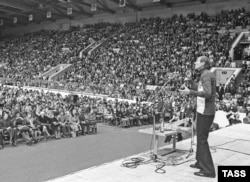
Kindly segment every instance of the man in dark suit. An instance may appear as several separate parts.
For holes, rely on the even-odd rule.
[[[209,149],[209,145],[207,140],[209,135],[209,131],[213,122],[216,108],[215,107],[216,85],[216,78],[214,74],[210,70],[210,65],[208,57],[204,56],[200,56],[195,63],[195,69],[201,73],[200,79],[198,85],[191,80],[190,78],[190,82],[193,88],[189,89],[186,86],[180,90],[180,93],[186,95],[193,95],[197,97],[196,120],[197,144],[196,154],[196,158],[197,162],[194,164],[190,165],[190,167],[200,169],[200,171],[193,174],[197,176],[215,178],[215,170],[210,150]]]
[[[218,92],[219,97],[219,101],[222,101],[223,100],[223,96],[225,91],[224,92],[224,87],[221,83],[220,85],[217,92]]]

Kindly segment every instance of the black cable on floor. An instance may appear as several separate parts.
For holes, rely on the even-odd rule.
[[[156,160],[150,159],[146,161],[145,160],[145,159],[140,157],[136,157],[134,158],[133,158],[123,161],[121,165],[122,167],[133,168],[137,168],[139,165],[148,164],[152,162],[158,162],[161,164],[157,164],[156,167],[155,172],[159,174],[163,174],[166,173],[166,170],[162,169],[166,166],[171,166],[169,165],[176,166],[195,160],[192,158],[183,162],[179,163],[182,159],[177,157],[168,158],[166,161],[154,159]],[[225,143],[213,146],[210,147],[211,150],[215,150],[213,151],[216,152],[216,149],[226,150],[242,154],[246,155],[250,155],[249,153],[246,153],[230,149],[228,149],[220,147],[218,146],[221,146],[238,141],[245,141],[250,142],[250,140],[240,139],[236,139]],[[150,145],[150,155],[154,154],[153,153],[152,148],[153,136],[152,134]],[[194,144],[192,144],[196,146],[198,145]]]
[[[156,165],[156,167],[155,172],[159,174],[162,174],[166,173],[166,170],[162,169],[166,166],[165,162],[161,162],[160,164]]]
[[[190,158],[190,159],[180,163],[174,163],[171,165],[176,166],[177,166],[188,162],[196,160],[194,158]]]
[[[225,150],[229,151],[241,154],[248,155],[250,156],[250,153],[247,153],[234,150],[225,148],[217,147],[215,148],[218,149]]]
[[[150,163],[151,159],[146,161],[145,160],[144,158],[140,157],[133,157],[135,158],[131,158],[123,161],[121,165],[122,167],[131,168],[136,168],[140,165],[146,164]]]
[[[228,142],[225,142],[225,143],[213,146],[210,147],[217,147],[225,145],[231,143],[238,141],[241,141],[250,142],[250,140],[240,139],[236,139]]]
[[[136,168],[140,165],[152,163],[150,162],[160,162],[160,164],[157,164],[156,167],[155,172],[161,174],[167,173],[166,172],[163,168],[168,165],[172,165],[175,166],[180,165],[184,163],[188,162],[195,159],[190,159],[180,163],[177,162],[182,160],[177,158],[179,157],[170,158],[165,161],[155,160],[150,159],[145,161],[145,159],[141,157],[135,157],[123,161],[121,165],[122,167],[131,168],[131,169]],[[250,155],[249,153],[246,153],[229,149],[223,148],[218,146],[221,146],[238,141],[245,141],[250,142],[250,140],[238,139],[234,139],[236,140],[231,141],[221,144],[213,146],[210,147],[210,149],[214,150],[215,153],[216,151],[216,149],[226,150],[242,154],[246,155]],[[152,134],[150,145],[150,153],[152,156],[152,148],[153,136]],[[194,144],[192,144],[196,146],[198,145]]]
[[[216,149],[226,150],[229,151],[237,153],[246,155],[250,155],[250,153],[241,152],[236,150],[229,149],[220,147],[221,146],[231,143],[238,141],[241,141],[250,142],[250,140],[242,139],[237,139],[227,142],[225,142],[225,143],[213,146],[210,147],[210,149],[214,150],[216,153]]]
[[[238,141],[241,141],[250,142],[250,140],[242,139],[236,139],[228,142],[226,142],[222,144],[211,146],[209,147],[211,151],[212,149],[213,153],[217,152],[216,148],[217,149],[226,150],[242,154],[246,155],[250,155],[250,153],[246,153],[230,149],[219,147],[220,146],[221,146],[231,143]],[[197,144],[192,144],[195,146],[197,146]]]

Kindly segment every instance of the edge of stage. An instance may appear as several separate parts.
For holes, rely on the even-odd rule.
[[[196,147],[194,145],[194,152],[187,160],[186,157],[189,152],[191,138],[183,141],[176,143],[176,152],[162,157],[162,159],[167,164],[162,168],[166,171],[163,175],[155,172],[157,166],[159,167],[161,163],[152,161],[146,164],[139,165],[135,168],[128,168],[120,166],[125,159],[121,159],[72,173],[71,174],[47,181],[49,182],[120,182],[136,182],[140,181],[147,182],[160,182],[166,180],[170,182],[211,182],[217,181],[217,178],[205,178],[196,176],[192,173],[199,171],[188,166],[193,163],[194,164]],[[218,165],[250,165],[250,157],[244,154],[250,151],[250,125],[244,124],[238,124],[215,131],[210,133],[209,140],[210,148],[215,166],[216,170]],[[139,157],[150,161],[151,151],[146,152],[125,158],[129,159],[133,157]],[[166,150],[172,148],[172,143],[161,148]],[[196,141],[195,137],[194,141]]]

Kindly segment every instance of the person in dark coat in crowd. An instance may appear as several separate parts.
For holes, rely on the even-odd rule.
[[[222,101],[223,100],[224,92],[225,94],[224,89],[224,85],[220,84],[220,86],[218,88],[219,101]]]
[[[2,134],[6,132],[7,135],[8,133],[9,139],[10,137],[9,143],[13,145],[11,146],[16,146],[17,132],[17,130],[15,126],[14,128],[13,122],[10,116],[10,113],[7,111],[3,111],[3,116],[0,120],[0,127],[2,130]]]

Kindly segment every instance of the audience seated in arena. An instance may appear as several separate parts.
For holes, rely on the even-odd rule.
[[[185,80],[186,74],[190,70],[193,77],[198,77],[197,73],[192,70],[193,63],[198,56],[205,55],[209,57],[212,66],[230,67],[232,62],[229,56],[229,50],[236,35],[228,31],[239,26],[243,27],[250,24],[247,17],[250,13],[244,9],[228,11],[223,11],[214,16],[208,16],[205,12],[199,15],[191,14],[185,17],[181,15],[168,18],[152,18],[124,24],[101,23],[82,27],[72,27],[68,31],[47,30],[27,34],[21,37],[9,37],[3,40],[0,51],[1,60],[7,64],[0,74],[3,79],[3,84],[9,82],[20,87],[26,85],[79,91],[94,94],[101,94],[115,98],[134,100],[133,104],[122,101],[108,101],[104,99],[81,97],[76,103],[72,103],[68,97],[64,98],[59,94],[30,91],[19,88],[1,88],[2,92],[0,100],[1,111],[0,116],[0,146],[3,139],[7,138],[12,145],[16,145],[18,132],[22,134],[23,139],[29,144],[37,142],[41,134],[47,140],[48,138],[73,137],[90,133],[91,128],[96,131],[94,120],[98,120],[126,128],[139,125],[151,124],[155,115],[157,123],[162,116],[166,122],[182,119],[191,115],[185,110],[185,106],[190,105],[194,108],[194,102],[187,97],[182,97],[178,94],[178,90]],[[250,74],[244,62],[245,81],[237,86],[236,79],[232,78],[227,86],[221,85],[217,91],[218,95],[217,108],[226,112],[250,112],[249,88]],[[62,63],[69,63],[74,65],[56,82],[49,82],[42,75],[51,68]],[[99,41],[107,39],[105,43],[90,54],[84,54],[79,58],[79,52],[94,41]],[[165,110],[159,109],[159,114],[155,113],[155,107],[161,102],[165,103]],[[141,103],[142,101],[155,102],[150,106]],[[233,119],[238,122],[238,117]]]
[[[248,21],[247,15],[250,13],[243,9],[239,10],[225,11],[218,13],[215,17],[209,16],[204,12],[199,15],[191,14],[185,17],[181,15],[165,19],[159,18],[142,19],[137,22],[126,23],[124,26],[119,24],[102,23],[84,27],[73,27],[67,31],[44,31],[28,34],[22,37],[9,38],[3,41],[3,48],[0,54],[3,58],[4,62],[8,63],[2,76],[16,81],[27,80],[27,84],[32,84],[28,80],[41,79],[44,72],[61,63],[71,63],[74,65],[72,69],[66,72],[62,79],[58,80],[60,84],[41,84],[38,86],[53,87],[58,87],[61,85],[64,89],[73,90],[77,90],[99,94],[103,94],[118,98],[135,99],[136,97],[140,101],[148,101],[153,100],[158,91],[151,91],[146,89],[147,85],[163,86],[173,91],[177,90],[183,83],[186,71],[191,69],[192,64],[197,56],[202,55],[206,55],[210,58],[211,64],[219,66],[225,66],[230,65],[229,50],[235,35],[227,31],[241,24],[247,25]],[[96,50],[90,55],[86,54],[79,58],[79,51],[91,43],[92,38],[97,41],[107,37],[108,41]],[[224,27],[226,31],[218,34],[218,30]],[[63,48],[68,48],[70,51],[63,51]],[[15,47],[17,41],[20,45]],[[31,68],[30,65],[38,65]],[[19,74],[11,74],[18,71]]]

